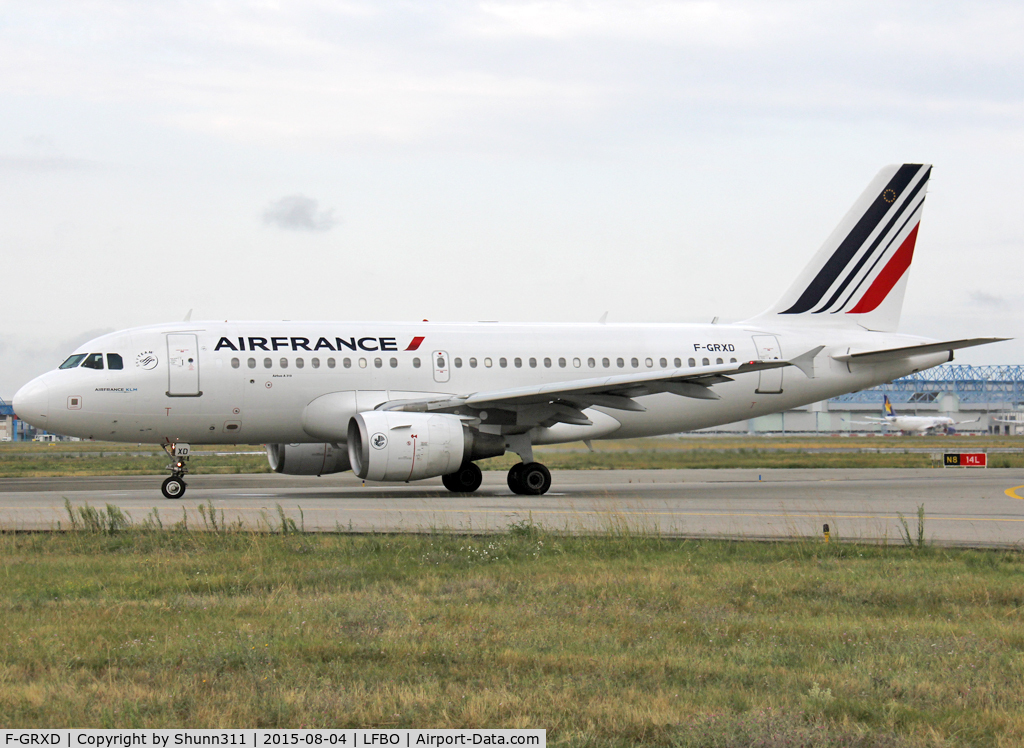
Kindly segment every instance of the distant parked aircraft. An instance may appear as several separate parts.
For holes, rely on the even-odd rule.
[[[891,428],[907,433],[922,435],[930,435],[942,433],[955,433],[955,426],[964,423],[974,423],[980,421],[980,417],[969,421],[956,421],[950,417],[938,416],[902,416],[896,414],[887,395],[884,397],[883,414],[882,418],[868,417],[869,421],[856,421],[852,423],[886,424]]]

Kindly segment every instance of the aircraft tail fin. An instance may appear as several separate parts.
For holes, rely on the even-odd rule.
[[[777,324],[821,324],[825,326],[856,326],[875,331],[895,331],[898,324],[931,170],[930,164],[904,164],[886,166],[878,173],[793,284],[775,305],[754,319],[760,321],[770,318]]]
[[[883,416],[886,417],[894,417],[895,414],[890,401],[888,395],[884,395]]]

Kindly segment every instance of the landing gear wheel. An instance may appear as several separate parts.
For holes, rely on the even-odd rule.
[[[520,462],[515,464],[508,472],[507,477],[507,483],[509,488],[514,493],[522,495],[524,492],[522,484],[522,474],[524,463]]]
[[[179,477],[172,476],[165,479],[162,485],[162,494],[168,499],[179,499],[184,495],[186,488],[185,482]]]
[[[474,463],[468,463],[461,467],[456,472],[448,474],[442,476],[442,481],[445,487],[450,491],[456,493],[470,493],[476,491],[480,486],[482,482],[482,470]]]
[[[523,465],[520,477],[521,493],[525,495],[543,495],[548,491],[551,485],[551,476],[549,470],[542,464],[534,462]]]

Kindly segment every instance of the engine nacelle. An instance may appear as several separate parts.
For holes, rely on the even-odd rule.
[[[455,472],[464,462],[504,454],[504,440],[500,435],[484,434],[468,429],[457,416],[444,414],[410,413],[395,411],[371,411],[358,414],[351,419],[348,428],[348,442],[349,460],[357,476],[364,479],[380,481],[408,481],[440,476]]]
[[[314,444],[266,444],[268,459],[271,469],[278,473],[293,475],[318,475],[342,472],[351,469],[347,450],[343,447],[337,447],[329,443],[318,443]]]

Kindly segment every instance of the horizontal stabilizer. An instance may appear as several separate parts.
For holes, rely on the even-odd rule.
[[[1008,340],[1008,338],[973,338],[904,347],[846,354],[833,356],[834,360],[853,363],[876,363],[904,359],[916,356],[947,351],[952,354],[954,350]]]

